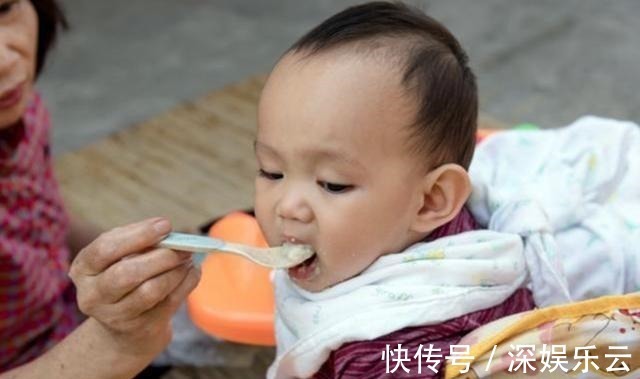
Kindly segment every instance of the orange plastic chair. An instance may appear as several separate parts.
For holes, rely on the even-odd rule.
[[[225,340],[248,344],[270,346],[275,345],[274,325],[274,298],[273,287],[269,277],[270,270],[241,257],[224,253],[208,254],[202,264],[202,274],[200,282],[188,297],[187,303],[191,319],[198,327],[210,334]],[[267,247],[266,242],[254,217],[242,212],[234,212],[221,219],[210,228],[209,235],[232,242],[262,247]]]
[[[208,255],[203,262],[201,282],[188,298],[188,308],[193,322],[205,332],[225,340],[247,344],[275,346],[274,319],[275,302],[273,288],[269,277],[270,270],[240,257],[223,253]],[[266,248],[267,244],[254,217],[242,212],[235,212],[226,216],[214,224],[209,231],[210,236],[233,242]],[[494,129],[480,129],[477,134],[477,142],[498,131]]]

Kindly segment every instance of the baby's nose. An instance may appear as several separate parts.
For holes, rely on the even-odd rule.
[[[313,212],[304,194],[299,191],[287,191],[280,200],[277,209],[278,216],[283,219],[297,221],[307,223],[313,219]]]

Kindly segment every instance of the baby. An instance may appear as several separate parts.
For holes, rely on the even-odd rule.
[[[272,247],[286,242],[312,245],[315,255],[300,265],[275,274],[278,355],[268,374],[270,378],[317,377],[366,378],[383,376],[388,371],[394,348],[401,344],[410,357],[431,345],[438,350],[428,369],[421,358],[404,360],[395,374],[421,378],[441,375],[451,346],[472,329],[506,315],[533,308],[531,293],[523,287],[526,271],[520,238],[479,229],[465,206],[472,189],[467,171],[474,151],[478,108],[476,83],[465,53],[453,35],[441,24],[417,10],[398,3],[374,2],[346,9],[325,21],[296,42],[282,57],[270,75],[260,101],[255,149],[259,170],[256,180],[255,213],[267,240]]]

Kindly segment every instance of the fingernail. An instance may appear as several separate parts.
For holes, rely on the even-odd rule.
[[[161,219],[153,223],[153,227],[156,231],[158,234],[163,235],[168,234],[171,230],[171,225],[169,221],[165,219]]]

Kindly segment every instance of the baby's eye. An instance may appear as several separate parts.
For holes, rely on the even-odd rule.
[[[269,172],[262,169],[259,169],[259,176],[263,177],[269,180],[278,180],[283,178],[283,174],[275,172]]]
[[[333,183],[330,182],[320,181],[317,183],[326,191],[330,193],[343,193],[353,188],[353,185],[349,185]]]

